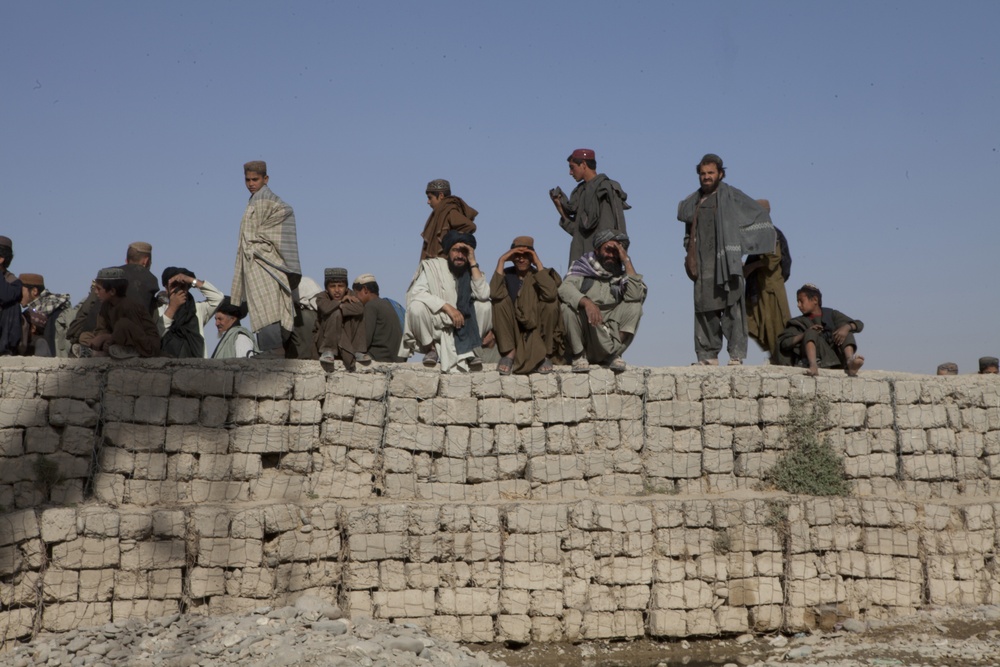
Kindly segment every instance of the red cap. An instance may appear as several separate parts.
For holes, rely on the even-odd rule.
[[[596,160],[596,156],[594,150],[585,148],[581,148],[573,151],[571,155],[568,159]]]

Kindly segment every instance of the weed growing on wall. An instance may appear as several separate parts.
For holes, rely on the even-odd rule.
[[[827,426],[830,407],[827,399],[819,398],[792,397],[790,401],[790,410],[785,422],[786,434],[790,446],[779,459],[773,468],[765,474],[764,479],[778,488],[790,493],[825,496],[836,495],[848,495],[850,488],[842,459],[834,450],[828,439],[820,433]]]

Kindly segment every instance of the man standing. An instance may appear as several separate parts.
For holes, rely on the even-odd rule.
[[[423,242],[420,260],[443,257],[442,239],[449,230],[453,230],[470,235],[476,233],[477,227],[474,222],[478,212],[456,196],[452,196],[449,181],[442,179],[437,179],[428,183],[426,190],[427,202],[432,209],[422,233]]]
[[[23,295],[22,282],[8,269],[13,258],[12,241],[9,237],[0,236],[0,356],[16,353],[22,334],[22,325],[21,302]]]
[[[559,224],[572,238],[569,256],[569,266],[592,247],[590,240],[599,230],[611,230],[615,233],[626,233],[624,210],[631,208],[626,202],[627,196],[618,182],[596,172],[596,153],[591,149],[582,148],[574,150],[568,158],[570,176],[578,183],[568,200],[560,187],[552,188],[549,194],[560,216]]]
[[[575,261],[558,289],[566,331],[566,345],[572,358],[572,372],[588,373],[591,362],[601,363],[616,373],[623,372],[627,366],[621,357],[634,339],[642,314],[642,305],[647,295],[647,288],[641,275],[636,272],[628,254],[629,240],[627,234],[601,230],[593,236],[595,250],[584,255]]]
[[[729,365],[741,365],[747,355],[748,328],[744,298],[743,255],[773,253],[776,246],[776,234],[767,211],[759,204],[741,191],[722,182],[725,172],[722,159],[715,154],[706,154],[696,167],[701,187],[678,204],[678,220],[686,223],[684,241],[687,252],[685,267],[690,278],[694,281],[695,346],[699,365],[717,365],[723,337],[728,341]]]
[[[265,161],[251,161],[244,165],[246,187],[251,195],[241,223],[231,296],[232,303],[238,304],[247,301],[252,327],[257,336],[261,353],[269,356],[284,357],[283,344],[290,336],[294,323],[295,313],[291,291],[297,287],[301,277],[294,210],[269,189],[267,167]]]
[[[433,366],[440,362],[442,372],[459,372],[482,369],[482,361],[474,352],[492,326],[489,286],[475,258],[475,236],[451,230],[442,238],[442,247],[448,256],[422,260],[407,293],[406,311],[404,332],[399,354],[406,359],[418,350],[424,353],[424,365]]]
[[[399,315],[390,301],[381,297],[378,283],[374,275],[366,272],[355,279],[353,289],[364,306],[364,316],[367,352],[376,362],[397,362],[401,360],[398,354],[402,336],[402,328]]]

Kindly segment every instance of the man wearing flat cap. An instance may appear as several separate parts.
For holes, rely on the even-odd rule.
[[[315,332],[315,350],[322,366],[329,371],[334,370],[335,359],[340,358],[347,370],[354,371],[356,361],[365,364],[370,363],[371,359],[366,351],[364,316],[364,305],[355,293],[348,288],[348,273],[346,268],[336,267],[324,269],[324,282],[325,290],[316,296],[317,322]]]
[[[741,191],[722,182],[725,175],[722,159],[716,154],[706,154],[696,167],[701,187],[679,203],[677,219],[685,224],[684,242],[686,251],[685,268],[689,278],[694,281],[695,347],[698,365],[718,365],[724,336],[728,342],[729,365],[741,365],[746,358],[748,343],[748,328],[744,294],[745,284],[742,259],[744,255],[774,253],[777,239],[769,214],[762,205]]]
[[[569,265],[592,248],[591,238],[599,231],[609,230],[615,233],[627,233],[624,212],[631,207],[626,202],[627,196],[618,182],[610,179],[604,173],[597,173],[596,153],[590,148],[581,148],[573,151],[568,158],[570,176],[578,183],[568,200],[560,187],[553,188],[549,194],[560,216],[559,224],[572,238],[569,256]]]
[[[421,236],[423,240],[420,260],[442,257],[444,253],[441,242],[445,234],[450,230],[473,235],[478,228],[474,222],[478,212],[460,198],[452,195],[449,181],[442,179],[435,179],[427,184],[426,192],[427,202],[432,211],[427,220]]]
[[[250,320],[262,354],[280,358],[285,358],[284,345],[291,335],[296,315],[291,292],[299,285],[301,277],[295,216],[292,208],[268,188],[267,164],[263,161],[252,161],[244,164],[245,184],[251,195],[241,222],[231,295],[232,302],[239,304],[248,302]]]
[[[66,356],[67,346],[60,346],[61,341],[57,340],[56,331],[60,316],[71,306],[69,294],[54,294],[46,289],[44,275],[33,273],[23,273],[19,275],[22,285],[23,326],[21,343],[19,348],[21,355],[55,357],[59,348],[64,351],[61,356]]]
[[[353,290],[364,305],[364,313],[366,348],[367,352],[374,361],[385,362],[394,362],[405,361],[398,355],[402,336],[402,324],[394,302],[380,296],[380,287],[374,274],[366,273],[354,278]]]
[[[118,266],[124,273],[127,284],[127,292],[126,297],[146,308],[155,321],[158,317],[158,305],[157,294],[159,290],[159,281],[150,271],[152,252],[152,245],[146,242],[138,241],[130,244],[127,249],[125,264]],[[85,331],[94,331],[101,302],[92,288],[87,298],[81,303],[71,324],[67,336],[71,342],[78,342],[80,334]]]
[[[21,280],[8,270],[13,258],[12,240],[5,236],[0,236],[0,356],[16,354],[22,335],[22,325],[21,302],[23,294]]]
[[[241,325],[240,321],[247,316],[247,310],[245,305],[234,305],[229,296],[225,296],[215,312],[214,319],[219,337],[219,341],[212,355],[211,359],[230,359],[234,358],[243,359],[254,356],[258,351],[253,335],[250,331]]]
[[[404,334],[399,355],[407,359],[417,350],[424,354],[424,365],[431,367],[440,363],[442,372],[467,372],[481,369],[482,362],[475,352],[492,326],[492,313],[489,287],[475,257],[476,240],[472,235],[450,230],[441,241],[447,256],[422,260],[407,292]]]
[[[510,249],[500,257],[490,283],[490,293],[493,311],[493,330],[501,358],[497,366],[500,375],[553,372],[553,358],[561,362],[563,351],[563,325],[558,293],[562,278],[552,269],[544,267],[534,247],[534,239],[529,236],[518,236],[513,241]],[[513,266],[504,268],[508,261]]]
[[[988,356],[979,358],[979,374],[996,374],[1000,373],[1000,359],[992,356]]]
[[[144,307],[127,297],[128,281],[122,267],[108,267],[99,271],[95,280],[97,296],[101,304],[95,330],[81,334],[80,343],[73,345],[72,356],[81,357],[109,356],[119,360],[137,357],[155,357],[160,355],[160,337],[155,322]]]
[[[566,346],[572,361],[572,372],[587,373],[591,363],[600,363],[616,373],[623,372],[627,368],[622,356],[633,340],[639,325],[647,289],[642,276],[636,272],[628,254],[629,240],[627,234],[602,229],[593,236],[594,250],[585,254],[574,262],[559,289],[566,332]]]

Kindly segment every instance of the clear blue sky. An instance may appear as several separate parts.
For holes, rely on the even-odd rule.
[[[621,182],[633,207],[627,217],[635,265],[650,286],[645,315],[627,361],[650,366],[686,365],[693,361],[691,284],[685,276],[677,202],[697,187],[694,165],[708,151],[725,158],[728,183],[772,204],[773,221],[787,234],[794,260],[789,295],[794,315],[794,289],[808,280],[824,289],[825,303],[867,323],[858,341],[870,368],[932,373],[939,362],[954,361],[971,373],[979,356],[1000,353],[996,260],[1000,245],[1000,215],[995,199],[1000,183],[1000,3],[996,2],[333,2],[5,2],[0,5],[0,188],[5,206],[0,232],[15,240],[14,272],[43,272],[51,290],[82,298],[97,268],[122,263],[129,241],[153,242],[155,275],[168,265],[185,266],[229,293],[245,191],[241,164],[250,159],[268,160],[271,188],[295,207],[304,273],[320,281],[325,265],[376,274],[385,294],[401,300],[418,260],[427,180],[450,178],[454,192],[479,210],[479,259],[489,272],[515,235],[532,234],[544,263],[564,269],[569,241],[546,194],[551,187],[573,188],[564,159],[577,146],[596,149],[599,170]]]

